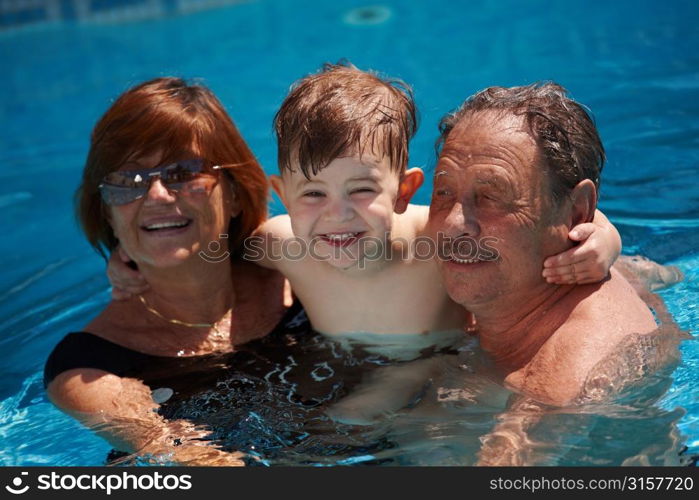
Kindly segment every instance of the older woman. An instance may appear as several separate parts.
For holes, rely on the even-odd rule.
[[[89,242],[103,255],[121,246],[150,284],[148,291],[124,301],[113,301],[80,332],[68,334],[54,349],[45,367],[45,382],[50,398],[60,409],[96,430],[121,451],[156,454],[167,453],[178,463],[240,463],[236,453],[225,453],[199,440],[206,432],[185,421],[168,421],[155,411],[175,393],[197,381],[193,375],[215,366],[218,357],[234,351],[240,344],[268,335],[286,314],[284,278],[278,273],[255,266],[236,257],[243,240],[266,218],[267,182],[261,167],[215,96],[202,85],[190,85],[177,78],[160,78],[137,85],[121,95],[96,125],[77,198],[77,214]]]

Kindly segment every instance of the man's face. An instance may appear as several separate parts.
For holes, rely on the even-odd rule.
[[[437,165],[430,211],[430,229],[435,236],[440,232],[451,238],[471,238],[495,250],[495,260],[465,259],[456,254],[438,259],[445,286],[452,299],[466,307],[488,302],[500,296],[546,284],[541,275],[544,258],[566,248],[567,229],[551,201],[548,176],[545,169],[540,166],[536,143],[526,130],[523,119],[512,115],[498,116],[491,113],[482,113],[464,119],[453,129],[444,145]]]
[[[354,267],[363,256],[363,250],[371,249],[376,252],[376,246],[366,246],[367,238],[371,237],[373,241],[384,243],[392,227],[392,217],[398,193],[399,174],[391,169],[387,156],[378,158],[370,153],[337,158],[308,180],[297,167],[294,172],[284,172],[282,178],[285,202],[295,236],[313,244],[315,255],[341,270]]]

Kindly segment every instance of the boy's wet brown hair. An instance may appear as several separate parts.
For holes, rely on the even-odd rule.
[[[417,116],[412,91],[403,81],[383,77],[373,72],[363,71],[346,62],[335,64],[325,64],[319,72],[305,77],[296,82],[274,118],[274,127],[278,144],[278,161],[280,172],[295,170],[293,165],[298,165],[304,176],[309,179],[336,158],[369,152],[381,157],[388,156],[392,169],[402,174],[407,168],[409,143],[417,129]]]

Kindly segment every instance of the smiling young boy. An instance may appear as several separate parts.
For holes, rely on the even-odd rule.
[[[432,333],[460,330],[467,322],[467,313],[449,299],[442,285],[433,259],[418,259],[408,254],[406,246],[423,232],[428,212],[427,207],[409,205],[410,198],[424,181],[420,168],[407,170],[408,144],[417,127],[414,104],[407,88],[353,68],[342,66],[326,66],[322,72],[302,79],[286,98],[275,118],[281,176],[273,176],[271,180],[289,214],[270,219],[256,233],[265,239],[265,252],[256,263],[275,268],[287,276],[295,293],[302,302],[315,329],[327,334],[353,333],[392,334]],[[305,252],[299,259],[291,255],[294,245]],[[429,343],[426,337],[418,344]]]

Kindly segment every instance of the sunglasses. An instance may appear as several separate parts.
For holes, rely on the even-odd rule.
[[[204,159],[187,159],[149,169],[144,169],[117,171],[109,173],[98,186],[103,200],[107,205],[124,205],[142,198],[147,194],[154,179],[158,178],[168,191],[190,196],[203,195],[209,195],[219,180],[217,173],[222,167],[218,165],[206,166]]]

